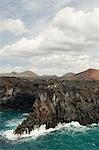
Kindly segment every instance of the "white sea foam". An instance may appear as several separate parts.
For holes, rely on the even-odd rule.
[[[26,116],[26,117],[30,114],[28,113],[23,113],[22,116]]]
[[[19,117],[11,119],[11,120],[6,121],[5,126],[7,127],[14,128],[12,127],[17,127],[19,123],[20,125],[24,119],[30,114],[28,113],[22,113],[24,114],[20,115],[20,119]]]
[[[70,123],[61,123],[63,124],[59,123],[55,128],[52,128],[46,129],[46,125],[42,125],[38,128],[34,130],[32,130],[30,134],[26,134],[18,135],[14,134],[14,130],[12,130],[4,131],[2,134],[3,136],[10,140],[17,140],[29,138],[35,139],[39,137],[40,136],[48,134],[52,132],[56,132],[55,131],[63,129],[67,131],[65,132],[69,132],[72,131],[72,133],[77,132],[84,132],[90,128],[88,127],[80,125],[78,122],[74,122],[74,121]]]
[[[13,119],[6,121],[5,126],[8,127],[17,127],[19,123],[20,125],[24,119],[25,118],[22,119]]]

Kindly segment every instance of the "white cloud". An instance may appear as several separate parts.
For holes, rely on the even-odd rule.
[[[56,74],[61,75],[66,73],[67,72],[72,72],[70,71],[78,72],[78,70],[86,69],[90,67],[89,62],[90,64],[90,57],[87,55],[76,55],[72,53],[67,54],[67,53],[60,52],[56,54],[56,53],[46,55],[43,57],[38,56],[34,58],[35,57],[31,58],[30,63],[31,64],[30,69],[33,70],[33,68],[37,68],[35,69],[38,74]]]
[[[23,22],[19,19],[14,20],[12,19],[2,19],[4,20],[0,20],[0,31],[8,31],[13,34],[21,34],[27,32],[29,32],[29,29],[27,29],[24,23],[25,22]]]
[[[99,42],[96,41],[99,41],[99,18],[99,8],[95,9],[92,11],[88,12],[80,11],[76,11],[75,9],[71,8],[65,8],[58,12],[58,13],[54,19],[52,23],[52,26],[48,28],[46,32],[44,33],[46,34],[45,36],[46,44],[49,48],[49,44],[52,50],[53,49],[55,48],[54,45],[58,47],[55,49],[59,49],[59,45],[61,45],[61,51],[62,49],[69,50],[86,50],[91,48],[92,47],[96,48],[98,46],[99,48]],[[46,40],[47,39],[49,40]]]
[[[59,11],[53,19],[48,27],[34,39],[29,39],[23,38],[19,41],[11,45],[4,46],[0,51],[2,52],[2,55],[5,54],[8,56],[14,56],[29,57],[26,59],[32,59],[31,64],[31,69],[33,65],[33,67],[38,68],[38,72],[46,72],[55,73],[61,74],[63,72],[67,69],[68,71],[73,70],[75,71],[85,69],[92,66],[96,67],[99,65],[98,61],[99,51],[99,8],[96,8],[87,12],[83,10],[77,10],[77,12],[74,8],[66,7],[65,8]]]
[[[40,37],[36,38],[38,39],[32,39],[22,38],[19,42],[18,40],[15,44],[14,42],[12,45],[3,46],[5,47],[1,49],[0,52],[2,53],[0,53],[3,57],[3,55],[9,57],[7,56],[11,56],[26,57],[30,57],[34,55],[37,55],[42,54],[42,51],[39,51],[39,49],[40,45],[39,47],[41,40],[42,42],[42,38]]]
[[[11,55],[18,55],[23,54],[23,56],[28,53],[28,56],[32,54],[30,53],[35,53],[38,51],[39,53],[48,51],[48,52],[59,51],[87,51],[93,49],[93,48],[96,49],[99,47],[99,23],[99,8],[95,9],[92,11],[88,12],[80,11],[76,11],[75,9],[68,7],[66,7],[57,13],[57,14],[53,20],[50,24],[48,28],[44,30],[41,34],[34,39],[29,39],[23,38],[19,41],[11,45],[8,45],[3,48],[4,51],[6,51],[6,53],[11,51]]]

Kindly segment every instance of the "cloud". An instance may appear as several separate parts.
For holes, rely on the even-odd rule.
[[[3,47],[0,51],[2,53],[0,53],[3,57],[4,54],[5,58],[7,55],[7,57],[11,56],[22,57],[30,57],[34,55],[35,57],[35,55],[39,55],[43,53],[43,51],[39,51],[39,47],[41,46],[39,46],[42,39],[43,38],[38,37],[37,39],[31,39],[23,38],[19,41],[17,41],[17,42],[10,45],[7,45]]]
[[[45,43],[46,48],[50,46],[52,50],[53,49],[59,49],[59,47],[61,47],[61,51],[65,49],[65,51],[68,50],[79,50],[81,51],[89,49],[93,47],[96,48],[99,44],[97,41],[99,41],[99,18],[99,8],[92,10],[94,11],[87,12],[81,11],[77,11],[74,9],[69,7],[69,8],[66,7],[57,13],[56,17],[53,19],[52,26],[48,28],[44,34],[45,34],[46,44]]]
[[[87,55],[74,55],[73,53],[69,54],[61,52],[57,53],[57,54],[55,53],[46,55],[43,57],[38,56],[34,58],[31,58],[30,65],[31,63],[30,69],[33,70],[33,68],[36,68],[36,72],[39,74],[54,74],[61,75],[66,73],[67,72],[72,72],[70,71],[78,72],[78,70],[82,71],[82,68],[85,69],[89,68],[90,57]]]
[[[5,31],[7,31],[13,34],[20,34],[24,33],[29,32],[29,28],[28,30],[27,28],[24,23],[25,22],[23,22],[19,19],[14,20],[12,19],[4,19],[0,20],[0,32]]]
[[[70,1],[69,6],[74,7],[77,9],[82,10],[80,9],[86,10],[90,10],[94,8],[95,7],[99,7],[99,1],[97,0],[81,0],[83,1],[79,0],[71,0],[71,3]]]
[[[50,9],[54,10],[58,10],[64,6],[64,5],[68,4],[73,0],[63,0],[59,1],[61,0],[55,0],[57,1],[53,0],[48,1],[50,0],[41,0],[43,1],[37,0],[22,0],[22,2],[24,9],[28,10],[29,11],[33,11],[37,12],[41,11],[39,12],[44,11],[42,12],[46,11],[46,8],[48,10],[52,10]],[[45,10],[44,9],[45,7]]]
[[[89,50],[89,51],[94,48],[95,50],[98,49],[99,45],[99,21],[99,8],[92,10],[94,11],[87,12],[81,11],[77,11],[73,8],[67,7],[59,11],[50,24],[41,34],[34,39],[31,39],[23,38],[19,41],[11,45],[8,45],[3,48],[4,51],[9,52],[11,51],[11,55],[21,55],[21,57],[23,53],[23,56],[28,53],[28,56],[32,54],[30,53],[35,53],[38,51],[39,53],[44,52],[62,51],[66,52],[69,51],[80,51],[84,52]]]
[[[1,50],[2,56],[4,55],[8,57],[9,56],[15,56],[26,57],[31,60],[30,65],[31,63],[30,68],[37,68],[38,73],[46,72],[50,72],[51,74],[56,73],[61,74],[63,71],[65,74],[65,70],[69,71],[71,70],[75,71],[85,69],[93,66],[95,67],[99,66],[98,60],[99,52],[99,8],[93,8],[95,9],[89,11],[79,10],[69,7],[65,7],[65,8],[59,11],[50,23],[48,27],[34,39],[23,38],[19,41],[13,44],[4,46]]]

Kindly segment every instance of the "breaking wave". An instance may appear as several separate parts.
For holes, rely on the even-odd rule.
[[[5,126],[6,127],[15,127],[23,121],[25,119],[12,119],[8,121],[6,121]]]
[[[52,128],[46,129],[46,125],[45,124],[40,126],[40,127],[34,130],[32,130],[30,134],[26,134],[18,135],[14,134],[14,130],[10,130],[4,131],[1,133],[1,135],[9,140],[20,140],[29,138],[36,139],[41,136],[46,135],[52,132],[54,132],[60,130],[65,130],[67,132],[71,132],[73,134],[76,132],[85,132],[85,131],[90,129],[90,127],[84,126],[81,125],[77,122],[72,121],[71,123],[60,123],[54,128]],[[95,124],[94,125],[95,127]]]

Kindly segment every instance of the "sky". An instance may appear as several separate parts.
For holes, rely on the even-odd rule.
[[[15,71],[22,72],[20,71],[30,70],[40,75],[48,74],[49,75],[56,75],[60,76],[68,72],[72,72],[77,73],[81,71],[85,70],[89,68],[94,68],[99,69],[99,9],[99,0],[18,0],[0,0],[0,72],[10,72]]]

